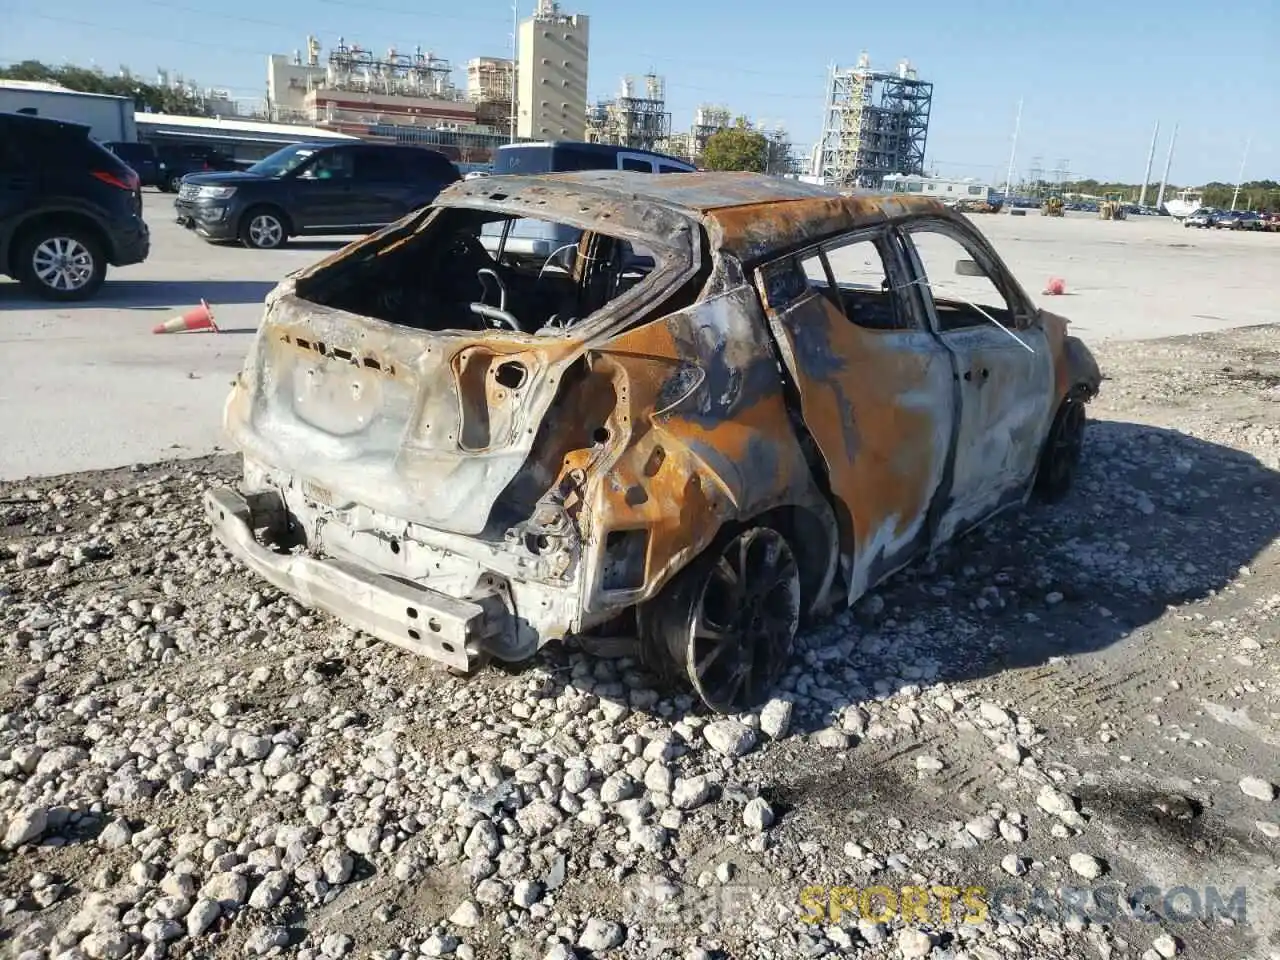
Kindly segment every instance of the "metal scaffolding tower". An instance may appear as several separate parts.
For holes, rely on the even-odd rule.
[[[637,82],[631,77],[623,78],[620,95],[612,100],[600,101],[588,109],[587,125],[589,141],[621,145],[637,149],[652,150],[671,137],[671,114],[666,109],[664,80],[651,72],[643,77],[643,96],[637,96]]]
[[[843,70],[833,65],[829,77],[822,133],[814,174],[836,187],[878,188],[886,175],[893,174],[923,174],[933,84],[921,80],[907,61],[900,62],[895,73],[871,71],[868,55],[863,52],[856,67]]]

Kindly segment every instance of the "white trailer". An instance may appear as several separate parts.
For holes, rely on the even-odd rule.
[[[137,142],[134,103],[130,98],[74,91],[49,83],[30,81],[0,80],[0,112],[29,112],[39,116],[72,122],[89,126],[91,137],[104,142]]]
[[[952,204],[962,201],[973,202],[989,202],[992,190],[987,184],[971,178],[959,179],[926,176],[913,174],[891,174],[883,178],[881,190],[888,193],[919,193],[939,199],[945,203]]]

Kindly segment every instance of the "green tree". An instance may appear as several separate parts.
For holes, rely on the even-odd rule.
[[[1237,200],[1237,208],[1256,210],[1264,212],[1280,212],[1280,183],[1267,179],[1241,183]],[[1136,201],[1141,194],[1141,184],[1110,182],[1100,182],[1094,179],[1085,179],[1062,184],[1066,192],[1078,192],[1097,196],[1112,193],[1119,193],[1128,200]],[[1201,186],[1203,202],[1206,206],[1225,209],[1230,208],[1236,185],[1214,181]],[[1159,194],[1159,180],[1147,184],[1146,201],[1153,206]],[[1166,199],[1173,197],[1183,187],[1173,184],[1167,184],[1165,192]]]
[[[71,90],[127,97],[134,101],[136,110],[199,116],[209,114],[201,99],[183,90],[159,86],[141,81],[123,67],[116,76],[109,76],[99,70],[73,66],[50,66],[38,61],[26,60],[0,70],[0,79],[49,82],[59,84]]]
[[[765,172],[769,161],[769,141],[763,134],[751,128],[745,117],[739,117],[732,126],[717,131],[708,138],[701,158],[701,165],[708,170]]]

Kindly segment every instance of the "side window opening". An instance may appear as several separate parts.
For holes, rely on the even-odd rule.
[[[405,178],[405,171],[401,164],[399,155],[376,149],[363,149],[355,155],[354,170],[354,179],[365,182],[396,182]]]
[[[621,164],[620,168],[625,171],[643,172],[648,173],[653,172],[653,166],[651,162],[629,157],[623,157],[620,162]]]
[[[353,151],[337,149],[324,152],[315,157],[310,166],[299,175],[299,179],[310,180],[347,180],[352,178],[353,172]]]
[[[914,325],[890,279],[881,242],[870,237],[849,243],[829,245],[827,249],[827,260],[838,291],[840,303],[850,322],[865,329],[882,331],[912,329]]]
[[[843,310],[838,293],[832,283],[823,254],[819,251],[814,251],[796,258],[799,268],[803,274],[807,288],[822,295],[830,304],[838,310]]]
[[[928,291],[933,300],[941,333],[990,324],[987,313],[1005,327],[1015,327],[1016,310],[982,266],[974,250],[949,232],[929,224],[908,227],[908,237],[922,265]]]

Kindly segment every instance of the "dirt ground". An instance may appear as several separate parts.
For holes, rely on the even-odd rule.
[[[1107,380],[1093,405],[1081,477],[1065,503],[1019,509],[889,581],[852,611],[811,627],[775,702],[758,714],[716,721],[632,665],[553,647],[531,665],[458,678],[304,610],[246,574],[208,537],[196,501],[204,486],[235,479],[232,458],[208,458],[0,485],[0,945],[21,957],[308,957],[931,957],[935,960],[1102,957],[1280,958],[1280,371],[1280,331],[1273,326],[1096,347]]]

